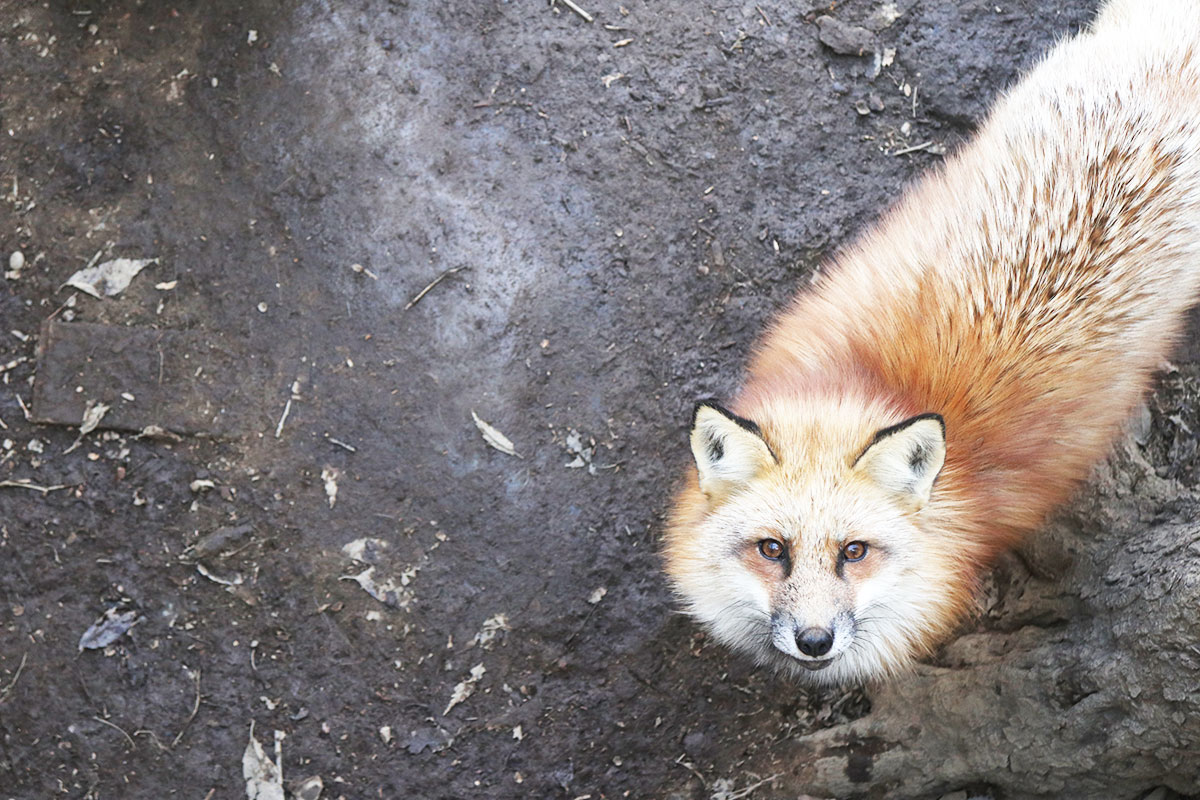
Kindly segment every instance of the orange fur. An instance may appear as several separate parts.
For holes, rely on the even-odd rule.
[[[980,571],[1044,521],[1107,452],[1113,437],[1173,344],[1200,285],[1200,11],[1194,0],[1154,3],[1135,13],[1131,0],[1107,6],[1092,31],[1060,46],[995,108],[975,140],[912,190],[894,210],[833,263],[812,290],[801,293],[758,343],[732,411],[757,423],[778,460],[739,493],[707,500],[691,475],[675,503],[665,542],[666,571],[690,610],[715,629],[724,622],[699,609],[696,592],[717,591],[714,545],[749,533],[713,522],[734,503],[746,519],[775,502],[792,523],[791,546],[845,541],[819,526],[847,526],[844,506],[871,492],[856,485],[851,463],[876,431],[924,411],[944,417],[946,459],[927,506],[894,517],[912,525],[931,599],[926,618],[905,620],[906,639],[838,680],[887,674],[931,650],[969,610]],[[721,637],[768,660],[767,656],[728,633]],[[889,534],[883,530],[867,532],[882,542]]]

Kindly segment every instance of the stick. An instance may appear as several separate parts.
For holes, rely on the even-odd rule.
[[[126,738],[132,750],[136,750],[136,743],[132,738],[123,728],[96,715],[92,715],[92,719],[115,729],[119,731]]]
[[[27,651],[23,656],[14,676],[5,689],[0,694],[0,703],[7,699],[12,690],[15,686],[22,672],[27,660]]]
[[[171,752],[169,748],[162,744],[162,743],[154,732],[148,729],[135,730],[133,736],[148,736],[154,745],[158,748],[160,752]]]
[[[734,793],[727,795],[728,800],[739,800],[747,796],[765,784],[773,782],[781,775],[777,774],[762,780]]]
[[[560,0],[565,5],[572,11],[576,13],[583,18],[586,22],[591,23],[594,21],[594,17],[579,6],[572,0]]]
[[[0,373],[2,373],[12,369],[30,360],[28,356],[23,356],[12,360],[4,364],[0,365]]]
[[[274,436],[277,439],[281,438],[282,431],[286,420],[290,412],[292,398],[289,396],[284,409],[277,425]]]
[[[201,672],[198,668],[194,677],[196,692],[195,702],[191,713],[181,729],[172,742],[171,748],[177,746],[197,714],[199,709],[201,700],[200,683]]]
[[[414,306],[430,291],[443,280],[450,275],[465,269],[465,267],[456,267],[447,270],[438,276],[416,295],[405,307],[405,312]]]
[[[328,437],[329,442],[342,448],[352,453],[356,453],[358,448],[332,437]]]
[[[52,491],[68,488],[66,485],[42,486],[26,482],[18,481],[6,480],[0,482],[0,488],[23,488],[38,491],[45,495]]]
[[[693,764],[684,760],[686,753],[681,755],[676,761],[676,764],[683,767],[693,773],[700,781],[704,789],[707,790],[707,782],[703,775],[697,770]]]
[[[933,141],[930,140],[917,145],[915,145],[898,150],[891,153],[892,156],[897,156],[926,149],[933,145]]]

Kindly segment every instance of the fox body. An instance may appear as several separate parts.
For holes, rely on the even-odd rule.
[[[698,403],[690,439],[696,464],[674,504],[665,539],[665,570],[687,610],[724,642],[765,662],[824,683],[863,681],[891,675],[932,650],[971,610],[979,577],[996,555],[1039,526],[1102,457],[1176,339],[1200,284],[1200,0],[1118,0],[1106,4],[1089,30],[1057,47],[997,103],[974,139],[918,185],[775,319],[754,350],[742,388],[727,409],[714,401]]]

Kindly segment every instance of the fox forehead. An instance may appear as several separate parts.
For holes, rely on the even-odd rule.
[[[780,471],[776,474],[767,474],[760,476],[714,511],[714,521],[729,538],[731,547],[760,538],[778,538],[802,552],[807,550],[822,551],[829,545],[840,543],[860,529],[875,524],[877,516],[867,498],[860,496],[854,481],[847,475],[838,476],[807,471],[798,475]]]

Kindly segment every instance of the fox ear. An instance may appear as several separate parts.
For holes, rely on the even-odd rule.
[[[700,488],[711,499],[722,495],[749,481],[764,467],[777,460],[765,441],[757,424],[734,414],[714,401],[706,400],[696,404],[690,438],[691,448],[698,468]]]
[[[917,511],[928,502],[933,484],[944,464],[946,450],[944,420],[939,414],[928,413],[915,416],[897,424],[877,431],[871,441],[854,462],[854,469],[868,476],[878,485],[912,510]]]

